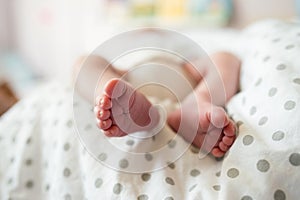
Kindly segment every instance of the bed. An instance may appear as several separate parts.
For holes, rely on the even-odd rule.
[[[110,139],[104,137],[93,122],[92,105],[80,98],[73,100],[73,88],[57,82],[50,83],[40,87],[27,98],[22,100],[0,119],[0,144],[1,154],[0,177],[0,199],[63,199],[67,200],[98,199],[178,200],[185,199],[205,200],[224,199],[250,200],[255,199],[269,199],[282,200],[299,198],[300,170],[300,70],[299,66],[300,40],[300,24],[271,21],[260,23],[249,28],[242,33],[243,45],[231,50],[243,50],[243,68],[241,72],[241,91],[231,99],[226,108],[238,127],[237,140],[223,159],[216,159],[210,156],[199,159],[199,149],[189,145],[185,152],[180,151],[187,145],[181,137],[176,137],[168,127],[164,128],[163,133],[145,140],[130,136]],[[151,150],[163,142],[169,156],[181,152],[179,159],[173,159],[162,154],[154,154]],[[94,151],[77,133],[84,133],[94,145]],[[125,152],[143,152],[139,160],[134,159]],[[82,113],[82,122],[74,121],[76,111]],[[129,169],[145,165],[148,169],[135,172]],[[230,41],[235,41],[235,34]],[[157,167],[158,160],[162,164]]]

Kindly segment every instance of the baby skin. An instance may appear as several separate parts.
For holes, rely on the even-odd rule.
[[[181,108],[174,111],[168,114],[167,121],[168,125],[177,133],[181,135],[185,140],[217,157],[222,157],[227,152],[234,142],[236,128],[234,123],[228,116],[223,107],[230,98],[237,92],[238,88],[240,61],[234,55],[224,52],[220,52],[211,56],[211,59],[217,68],[217,74],[216,71],[204,68],[201,76],[195,72],[193,67],[189,64],[184,64],[185,69],[193,77],[197,84],[193,93],[189,94],[181,103]],[[108,80],[103,89],[103,93],[98,96],[96,100],[96,104],[94,109],[98,127],[103,130],[104,134],[109,137],[119,137],[139,131],[146,131],[151,130],[156,127],[159,121],[159,114],[157,110],[142,93],[138,92],[127,83],[117,78],[113,78]],[[221,83],[215,80],[221,77]],[[197,126],[193,125],[196,119]],[[224,85],[220,88],[220,83]]]

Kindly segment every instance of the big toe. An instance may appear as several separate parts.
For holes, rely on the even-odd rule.
[[[217,128],[222,128],[226,126],[229,122],[229,120],[226,113],[223,108],[219,107],[214,107],[211,112],[210,115],[210,120],[213,125]]]
[[[111,98],[117,98],[123,95],[126,91],[126,83],[120,80],[121,79],[114,78],[116,79],[111,79],[111,80],[107,82],[104,88],[105,93]]]

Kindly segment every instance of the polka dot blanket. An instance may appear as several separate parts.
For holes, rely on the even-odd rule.
[[[227,104],[227,111],[237,124],[238,130],[237,140],[223,159],[218,160],[210,156],[199,159],[199,149],[187,145],[183,139],[176,137],[168,127],[164,127],[160,133],[147,139],[129,136],[113,139],[105,138],[99,131],[93,121],[92,106],[83,100],[73,101],[73,90],[55,83],[44,86],[20,102],[0,119],[0,145],[1,153],[0,176],[0,199],[9,200],[61,199],[66,200],[100,199],[149,200],[206,200],[225,199],[236,200],[273,199],[278,200],[299,199],[300,171],[300,77],[300,25],[295,23],[268,22],[257,24],[243,31],[241,41],[244,47],[239,50],[243,61],[241,73],[241,91]],[[76,109],[81,115],[81,120],[76,120]],[[158,153],[152,150],[161,148],[165,151]],[[165,102],[167,106],[171,106],[169,102]]]

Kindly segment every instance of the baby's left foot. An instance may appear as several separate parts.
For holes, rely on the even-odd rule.
[[[147,131],[152,129],[158,124],[159,120],[159,114],[157,109],[152,106],[152,105],[142,93],[136,91],[129,85],[123,81],[119,79],[113,79],[108,82],[104,88],[104,93],[97,98],[96,105],[94,109],[96,115],[97,123],[98,127],[103,130],[106,136],[113,137],[117,137],[124,136],[131,133],[139,131]]]
[[[209,103],[201,103],[200,108],[201,110],[198,116],[197,111],[197,105],[193,105],[193,103],[184,101],[181,109],[178,109],[168,115],[168,123],[174,131],[179,133],[185,139],[190,142],[194,145],[206,151],[211,153],[214,157],[222,157],[229,149],[233,143],[235,139],[235,127],[234,122],[230,120],[228,116],[222,107],[216,106]],[[196,135],[190,134],[195,132],[195,122],[199,122],[197,131]],[[181,113],[184,112],[185,114]]]

